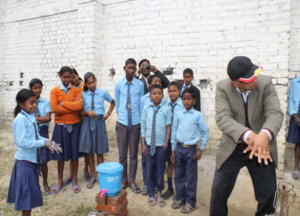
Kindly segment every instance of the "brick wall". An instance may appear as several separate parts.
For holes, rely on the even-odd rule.
[[[272,76],[275,86],[280,98],[282,110],[286,113],[289,69],[293,71],[299,70],[298,52],[299,20],[299,2],[295,0],[255,0],[251,1],[231,0],[218,1],[214,0],[106,0],[41,0],[5,0],[0,3],[0,13],[4,14],[0,19],[0,54],[0,63],[1,87],[1,97],[4,102],[0,107],[1,113],[1,118],[11,119],[11,111],[15,105],[14,96],[20,88],[28,86],[28,81],[35,76],[41,78],[45,83],[43,97],[49,98],[49,90],[60,83],[55,74],[61,66],[67,65],[76,67],[82,77],[86,71],[92,71],[97,75],[99,87],[107,90],[114,97],[114,84],[124,76],[123,66],[126,59],[130,57],[140,60],[146,58],[161,71],[170,66],[175,68],[170,80],[182,80],[182,70],[188,67],[192,68],[195,73],[194,85],[198,86],[201,80],[208,80],[207,85],[200,86],[201,94],[202,112],[211,130],[209,144],[205,149],[216,152],[221,134],[215,123],[215,84],[226,77],[226,67],[229,60],[236,55],[247,55],[256,63],[264,67],[263,74]],[[284,123],[278,137],[279,162],[280,170],[283,170],[283,157],[285,149],[284,142],[286,134],[286,123]],[[114,127],[117,116],[115,112],[107,122],[108,134],[111,145],[116,143]],[[113,67],[117,73],[114,77],[109,77],[109,71]],[[278,178],[284,175],[279,170]],[[24,78],[20,77],[20,72],[24,73]]]

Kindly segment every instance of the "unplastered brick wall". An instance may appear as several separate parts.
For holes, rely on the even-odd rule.
[[[198,85],[200,79],[210,79],[211,83],[201,90],[202,112],[210,128],[210,140],[206,149],[217,150],[222,132],[217,127],[215,121],[215,93],[216,83],[227,77],[226,72],[226,67],[230,59],[237,55],[249,56],[254,62],[264,67],[263,74],[272,76],[278,92],[283,112],[286,113],[287,107],[287,90],[289,62],[290,12],[290,0],[280,0],[268,1],[264,0],[248,1],[233,0],[219,1],[213,0],[209,1],[175,0],[155,0],[149,1],[137,0],[105,5],[104,14],[105,21],[103,37],[103,62],[102,71],[106,72],[113,66],[116,70],[116,75],[111,79],[107,76],[103,76],[102,87],[109,90],[113,95],[113,87],[117,81],[124,77],[124,72],[122,68],[126,59],[132,57],[138,60],[145,58],[149,59],[153,65],[162,70],[168,66],[175,67],[173,75],[168,78],[174,80],[182,79],[182,73],[184,69],[189,67],[193,69],[195,73],[194,85]],[[278,177],[283,177],[284,152],[285,148],[284,144],[286,132],[286,124],[284,123],[278,137],[279,161],[279,168]]]
[[[29,81],[33,78],[40,78],[44,84],[43,93],[42,97],[49,99],[51,89],[60,84],[57,73],[62,65],[68,65],[76,67],[77,57],[76,37],[77,29],[77,13],[71,12],[53,16],[27,20],[20,22],[5,23],[2,25],[3,31],[3,50],[4,54],[3,63],[3,72],[2,89],[1,94],[5,95],[2,104],[2,114],[5,119],[12,119],[12,111],[16,105],[15,100],[16,93],[22,88],[28,88]]]

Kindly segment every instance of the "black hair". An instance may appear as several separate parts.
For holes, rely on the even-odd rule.
[[[132,58],[130,58],[125,61],[125,66],[128,66],[126,65],[131,63],[137,65],[136,61]]]
[[[183,71],[183,75],[187,73],[191,74],[193,77],[193,70],[189,68],[188,68]]]
[[[191,94],[192,98],[196,98],[196,94],[194,90],[195,89],[189,88],[185,88],[183,92],[182,93],[182,97],[183,99],[183,95],[187,93]]]
[[[139,63],[138,67],[140,67],[143,62],[146,61],[150,64],[150,61],[147,59],[142,59]]]
[[[30,90],[34,85],[39,84],[42,86],[43,86],[43,84],[41,80],[36,78],[34,78],[30,81],[29,86]]]
[[[77,75],[78,77],[79,75],[75,68],[71,68],[72,72],[73,73]],[[83,81],[81,77],[79,77],[79,80]]]
[[[65,72],[70,72],[72,75],[72,69],[68,66],[63,66],[58,73],[58,76],[62,76]]]
[[[163,90],[162,86],[158,84],[155,84],[151,86],[150,91],[150,95],[151,93],[154,89],[161,89],[162,93],[163,91]]]
[[[172,86],[175,86],[179,91],[180,89],[180,87],[178,82],[174,81],[173,81],[169,83],[168,88]]]
[[[153,80],[153,79],[157,77],[161,79],[158,75],[151,75],[148,79],[148,83],[151,84],[151,83]]]
[[[20,113],[22,108],[21,107],[19,104],[20,103],[25,103],[25,101],[32,97],[36,96],[34,92],[32,90],[26,89],[22,89],[17,93],[16,98],[17,105],[14,110],[14,115],[15,117]]]
[[[96,79],[95,75],[91,72],[87,72],[84,76],[84,82],[87,83],[88,78],[93,77],[93,79]],[[87,91],[88,89],[88,88],[85,84],[84,86],[84,91]]]

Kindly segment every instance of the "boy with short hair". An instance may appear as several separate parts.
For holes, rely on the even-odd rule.
[[[138,147],[140,136],[140,116],[141,116],[139,107],[140,99],[144,94],[144,88],[143,83],[136,79],[134,75],[137,69],[136,66],[136,61],[130,57],[125,63],[124,69],[126,76],[115,84],[115,97],[116,111],[118,115],[116,126],[117,141],[118,145],[119,155],[119,163],[123,166],[122,181],[121,188],[124,189],[129,185],[134,193],[140,193],[140,189],[135,182],[136,176],[137,166],[138,158],[137,160]],[[129,172],[129,180],[127,174],[127,158],[128,146],[129,148],[130,159]]]
[[[178,198],[171,206],[173,209],[177,209],[183,206],[181,212],[186,214],[190,213],[196,209],[196,201],[197,181],[198,175],[197,160],[199,160],[206,145],[209,137],[209,129],[201,113],[195,110],[193,107],[196,98],[194,89],[188,88],[182,92],[182,101],[185,108],[178,111],[173,119],[171,143],[172,143],[172,153],[171,160],[175,165],[175,182],[176,194]],[[200,149],[197,149],[197,143],[201,136]]]
[[[145,106],[142,113],[141,122],[142,149],[143,153],[146,158],[147,174],[147,181],[148,191],[149,195],[148,204],[152,206],[158,204],[159,207],[164,207],[166,204],[164,200],[161,195],[161,193],[164,188],[164,180],[163,178],[164,174],[165,152],[166,148],[167,148],[170,135],[171,126],[171,110],[166,106],[161,104],[163,96],[163,90],[161,86],[156,84],[151,87],[150,92],[151,103]],[[157,189],[157,196],[155,200],[155,185]]]
[[[200,91],[197,87],[192,84],[192,81],[194,77],[193,75],[194,73],[192,69],[188,68],[183,71],[183,75],[184,83],[180,85],[181,94],[181,98],[182,98],[182,94],[183,92],[186,88],[190,88],[194,90],[195,91],[195,95],[196,99],[193,108],[198,111],[201,112],[201,100]]]
[[[168,88],[168,92],[170,99],[170,100],[167,105],[171,109],[172,115],[171,123],[174,119],[174,115],[180,110],[184,108],[181,98],[179,97],[181,92],[180,93],[179,83],[175,81],[174,81],[169,84]],[[170,198],[170,197],[174,195],[174,190],[172,185],[173,169],[173,164],[171,161],[171,156],[172,152],[171,145],[171,141],[169,141],[167,150],[166,151],[165,159],[168,163],[167,170],[168,183],[168,187],[167,191],[161,196],[166,200]]]
[[[143,175],[144,185],[141,191],[141,194],[146,196],[148,194],[147,181],[147,172],[146,163],[146,159],[142,152],[142,163]],[[150,92],[149,92],[140,98],[140,113],[142,113],[144,107],[152,102],[150,96]],[[161,79],[160,77],[156,75],[153,75],[148,78],[148,85],[150,89],[152,85],[160,85],[161,87]],[[162,105],[166,105],[167,104],[167,100],[164,96],[161,102]],[[141,148],[142,150],[142,146],[141,144]],[[142,142],[141,143],[142,145]]]

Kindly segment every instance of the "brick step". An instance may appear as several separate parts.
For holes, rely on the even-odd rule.
[[[102,199],[100,196],[101,192],[100,192],[96,195],[95,200],[98,204],[103,205],[118,206],[123,203],[124,199],[125,201],[127,197],[127,191],[125,190],[120,190],[120,192],[116,195],[111,197],[105,196],[104,195]]]

